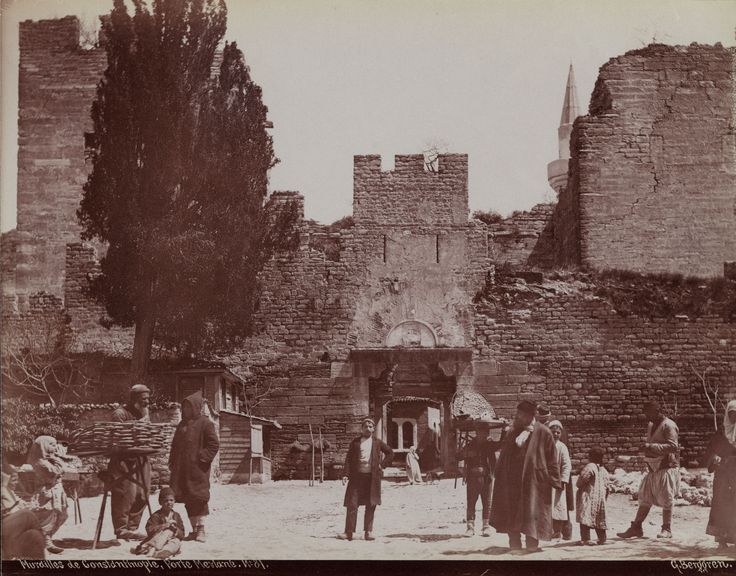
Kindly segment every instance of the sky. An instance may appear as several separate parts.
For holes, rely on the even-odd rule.
[[[558,157],[557,134],[569,64],[574,65],[581,114],[585,114],[599,68],[609,59],[654,41],[669,44],[736,44],[736,0],[228,0],[228,39],[239,43],[268,108],[278,165],[270,173],[271,190],[297,190],[305,196],[306,217],[329,223],[352,212],[352,155],[380,154],[391,163],[394,154],[420,153],[430,148],[469,155],[469,198],[471,210],[494,210],[505,215],[555,198],[547,182],[546,164]],[[0,149],[0,226],[3,232],[15,226],[18,66],[18,22],[75,15],[92,27],[97,15],[109,12],[113,0],[1,0],[2,34],[2,145]]]

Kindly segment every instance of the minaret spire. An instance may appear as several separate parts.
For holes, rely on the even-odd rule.
[[[560,126],[567,124],[572,124],[577,116],[579,115],[579,111],[576,85],[573,65],[570,63],[563,105]]]
[[[548,164],[548,180],[552,188],[559,194],[561,190],[567,186],[568,161],[570,157],[570,138],[574,122],[579,114],[579,110],[574,71],[572,63],[570,63],[561,116],[560,124],[558,130],[558,159],[553,161]]]

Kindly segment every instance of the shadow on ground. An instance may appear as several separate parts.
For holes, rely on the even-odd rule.
[[[444,541],[454,539],[465,538],[465,536],[458,534],[423,534],[401,533],[389,534],[385,536],[388,538],[400,538],[415,539],[421,542],[433,542]]]
[[[54,540],[54,543],[60,547],[66,549],[91,550],[92,548],[93,540],[89,540],[76,538],[66,538],[59,540]],[[98,541],[96,548],[99,549],[111,548],[112,547],[121,546],[120,540],[114,539],[112,540]]]
[[[448,556],[461,556],[482,554],[491,556],[510,555],[511,551],[508,547],[492,546],[487,548],[467,550],[449,550],[441,553]]]

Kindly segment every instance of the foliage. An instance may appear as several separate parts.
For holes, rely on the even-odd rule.
[[[28,314],[18,317],[11,328],[3,330],[2,363],[2,376],[7,386],[6,391],[16,391],[55,405],[74,399],[78,400],[83,398],[93,378],[87,371],[84,364],[71,353],[74,335],[70,327],[70,317],[62,309],[41,314]]]
[[[595,295],[608,300],[619,314],[624,316],[633,315],[643,317],[673,317],[679,315],[695,318],[710,315],[719,315],[730,322],[736,320],[736,282],[721,278],[705,279],[669,274],[645,275],[627,271],[613,270],[599,273],[595,278],[596,286]]]
[[[41,435],[50,435],[56,437],[64,437],[69,431],[58,411],[52,411],[31,403],[21,398],[2,398],[2,419],[3,423],[2,430],[3,451],[19,454],[25,454],[35,438]]]
[[[711,315],[717,315],[731,322],[736,321],[736,282],[723,278],[704,279],[667,274],[657,274],[649,275],[628,271],[613,270],[590,273],[580,272],[564,273],[559,271],[548,275],[546,282],[540,274],[517,270],[510,267],[498,266],[494,275],[489,275],[484,286],[475,297],[476,303],[484,303],[510,309],[515,308],[528,308],[536,299],[554,296],[559,290],[587,291],[608,302],[619,315],[647,318],[670,318],[681,316],[691,319]]]
[[[258,292],[257,274],[274,250],[293,247],[296,206],[267,202],[267,171],[276,163],[260,88],[252,81],[242,53],[235,44],[225,44],[218,76],[210,77],[216,50],[226,31],[226,9],[223,0],[157,0],[150,11],[143,0],[135,0],[135,15],[128,15],[124,0],[115,0],[113,11],[103,25],[108,65],[92,108],[94,135],[88,152],[92,165],[78,214],[85,239],[97,238],[108,245],[99,276],[92,282],[92,294],[102,301],[115,324],[136,326],[132,368],[133,378],[145,377],[153,338],[186,356],[250,334]]]
[[[339,232],[340,230],[347,229],[354,227],[354,220],[353,216],[349,215],[335,221],[327,227],[327,231],[331,233]]]
[[[500,214],[494,211],[484,211],[478,210],[473,212],[472,218],[479,220],[487,225],[490,225],[502,223],[504,219]]]

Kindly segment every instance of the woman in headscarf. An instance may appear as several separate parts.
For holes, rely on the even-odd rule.
[[[706,533],[715,537],[720,549],[728,548],[728,544],[736,544],[736,400],[731,400],[727,404],[723,422],[723,431],[716,433],[710,443],[708,451],[708,470],[714,472],[713,489],[713,495],[709,520]]]
[[[53,554],[60,554],[64,550],[53,544],[52,537],[68,518],[67,505],[67,497],[62,484],[62,475],[65,468],[62,460],[58,453],[58,448],[56,439],[50,436],[39,436],[34,442],[29,451],[27,462],[32,467],[36,477],[36,488],[31,501],[33,510],[38,519],[45,537],[47,551]]]
[[[29,508],[27,504],[14,493],[14,486],[17,482],[17,471],[9,466],[7,470],[2,471],[2,560],[19,559],[45,559],[45,537],[42,531],[37,517]]]
[[[411,446],[406,456],[406,471],[410,484],[422,484],[423,482],[419,461],[419,457],[416,451],[416,446]]]
[[[204,519],[209,513],[208,503],[210,498],[210,474],[211,464],[219,449],[219,442],[213,422],[202,411],[204,401],[201,391],[189,396],[182,401],[182,419],[177,427],[172,443],[169,461],[169,467],[171,472],[170,487],[174,491],[177,502],[184,502],[193,531],[187,539],[202,542],[206,541],[204,525]]]
[[[553,524],[553,539],[563,537],[566,539],[570,539],[569,533],[572,531],[565,528],[570,524],[566,493],[566,485],[570,483],[571,467],[571,461],[568,448],[561,440],[563,429],[561,422],[558,420],[554,420],[548,423],[549,428],[555,441],[556,455],[558,464],[560,471],[560,479],[562,483],[562,488],[552,488],[553,500],[552,518]]]

